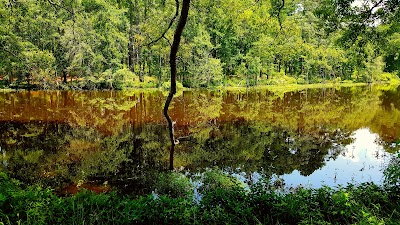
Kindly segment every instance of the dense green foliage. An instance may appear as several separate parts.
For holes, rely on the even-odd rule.
[[[178,56],[178,79],[185,87],[203,87],[217,85],[250,86],[260,84],[315,83],[329,81],[336,82],[347,81],[362,82],[385,81],[396,79],[399,68],[400,29],[398,3],[394,0],[377,2],[379,7],[351,5],[353,1],[307,0],[274,1],[233,0],[193,0],[191,9]],[[175,13],[175,1],[171,0],[14,0],[0,0],[0,77],[7,86],[37,86],[42,88],[71,87],[79,89],[137,87],[156,87],[168,80],[169,73],[168,60],[173,28],[167,29]]]
[[[193,189],[188,188],[183,175],[171,174],[161,175],[169,177],[168,188],[164,187],[164,181],[158,184],[162,192],[137,198],[110,193],[97,195],[89,192],[82,192],[76,195],[67,197],[61,197],[54,195],[50,189],[34,186],[24,187],[15,180],[9,179],[4,173],[0,173],[0,224],[169,224],[399,224],[400,217],[399,193],[371,184],[364,184],[335,189],[325,187],[318,189],[306,189],[300,188],[286,192],[277,191],[273,184],[261,181],[245,188],[241,182],[230,176],[217,170],[213,170],[203,176],[203,188],[199,189],[199,194],[193,198]],[[171,187],[176,191],[168,192]]]

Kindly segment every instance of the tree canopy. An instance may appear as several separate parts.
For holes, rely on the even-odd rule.
[[[374,0],[368,1],[338,0],[240,0],[193,0],[177,57],[177,80],[187,87],[206,87],[220,85],[249,86],[263,84],[338,82],[363,82],[386,81],[398,78],[400,66],[400,4],[398,0]],[[157,87],[169,80],[169,54],[178,11],[175,0],[0,0],[0,77],[5,85],[34,84],[44,88],[61,87],[67,82],[75,88],[105,88],[118,89],[124,87]]]

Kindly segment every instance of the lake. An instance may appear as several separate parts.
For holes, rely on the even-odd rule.
[[[171,118],[176,121],[175,134],[180,141],[174,155],[174,169],[190,176],[196,176],[211,168],[219,168],[248,183],[253,183],[264,178],[280,179],[288,187],[304,186],[311,187],[346,185],[350,183],[373,182],[380,184],[385,169],[392,155],[400,148],[400,88],[387,86],[365,86],[361,87],[322,88],[287,91],[271,91],[260,89],[214,91],[196,90],[184,91],[177,94],[170,109]],[[136,193],[150,193],[149,185],[158,172],[168,170],[169,156],[169,142],[166,121],[162,114],[162,109],[167,93],[156,90],[131,90],[127,91],[32,91],[0,92],[0,169],[27,184],[38,183],[52,187],[61,193],[76,192],[76,186],[83,185],[95,191],[104,187]]]

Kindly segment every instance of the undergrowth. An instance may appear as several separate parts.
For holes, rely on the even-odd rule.
[[[182,176],[178,175],[162,175],[159,184],[158,193],[136,198],[111,193],[95,194],[88,191],[84,191],[72,196],[62,197],[55,195],[51,189],[34,186],[24,187],[18,181],[11,179],[4,173],[0,173],[0,224],[400,224],[399,192],[369,183],[365,183],[357,186],[351,185],[347,187],[335,189],[328,187],[316,189],[307,189],[301,188],[284,192],[275,190],[272,184],[266,182],[262,182],[246,187],[234,178],[218,171],[210,171],[204,179],[205,186],[199,190],[201,197],[201,201],[194,201],[193,193]],[[171,188],[183,189],[171,192]]]

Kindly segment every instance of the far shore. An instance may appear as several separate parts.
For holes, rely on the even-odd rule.
[[[349,87],[372,86],[389,86],[396,87],[400,85],[400,82],[385,82],[363,83],[339,83],[327,82],[326,83],[298,84],[259,85],[246,87],[244,86],[215,86],[203,88],[189,88],[185,87],[181,88],[177,87],[182,91],[191,90],[209,90],[232,91],[237,91],[260,90],[264,90],[281,92],[298,91],[307,89],[332,88]],[[2,92],[27,91],[31,90],[40,91],[104,91],[125,91],[129,90],[150,91],[154,91],[159,90],[168,91],[168,89],[162,87],[158,88],[154,87],[133,87],[123,88],[122,90],[114,89],[98,89],[90,90],[86,89],[62,88],[47,88],[49,89],[41,88],[12,88],[6,87],[4,88],[0,88],[1,93]]]

